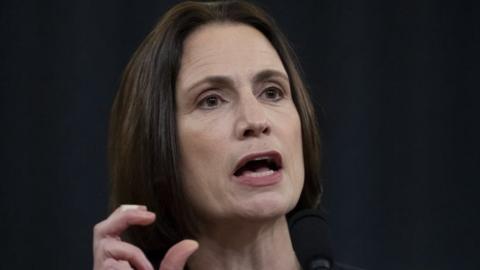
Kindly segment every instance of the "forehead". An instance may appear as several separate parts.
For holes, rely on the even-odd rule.
[[[243,24],[221,23],[205,25],[201,27],[188,36],[184,43],[183,54],[181,61],[181,66],[177,82],[177,87],[181,89],[189,84],[208,76],[215,76],[219,75],[232,77],[235,79],[247,77],[252,77],[258,72],[267,69],[276,70],[280,72],[286,73],[282,63],[276,51],[263,34],[254,28]]]

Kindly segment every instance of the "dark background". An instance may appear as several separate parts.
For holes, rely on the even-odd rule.
[[[328,211],[335,248],[338,260],[369,269],[480,269],[479,205],[480,173],[479,83],[480,13],[478,1],[348,0],[324,0],[320,1],[257,1],[274,16],[293,44],[303,65],[306,79],[314,95],[323,135],[326,194],[323,204]],[[8,0],[0,3],[0,119],[1,135],[0,212],[1,246],[1,269],[92,269],[91,241],[93,225],[107,216],[106,136],[109,110],[123,69],[132,53],[163,12],[177,1],[63,1]]]

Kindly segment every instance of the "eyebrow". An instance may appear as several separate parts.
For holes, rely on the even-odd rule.
[[[289,82],[289,79],[287,75],[283,72],[275,70],[269,69],[268,69],[260,72],[255,75],[253,80],[255,83],[264,81],[269,79],[273,77],[279,77]]]
[[[230,86],[234,85],[233,79],[227,76],[217,75],[208,76],[195,83],[188,88],[187,92],[189,92],[196,88],[200,85],[206,83],[210,83],[223,86]],[[269,79],[273,77],[279,77],[289,82],[288,76],[283,72],[276,70],[271,69],[267,69],[259,72],[253,77],[253,82],[256,83],[264,81]]]

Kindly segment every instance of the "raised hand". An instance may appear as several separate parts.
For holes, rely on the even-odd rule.
[[[118,208],[106,219],[95,226],[93,238],[94,270],[100,270],[113,269],[120,270],[127,269],[148,270],[153,270],[153,267],[146,257],[144,253],[137,247],[121,240],[120,235],[129,227],[133,225],[148,225],[154,222],[155,216],[154,212],[149,212],[145,206],[135,205],[123,205]],[[160,270],[182,270],[184,267],[189,256],[198,249],[198,242],[191,240],[183,240],[170,248],[161,263]]]

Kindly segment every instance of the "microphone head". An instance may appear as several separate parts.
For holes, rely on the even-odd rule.
[[[301,265],[303,270],[318,269],[330,269],[333,265],[333,257],[328,234],[328,225],[322,212],[317,209],[307,209],[298,212],[289,219],[289,228],[293,247],[297,257]]]

